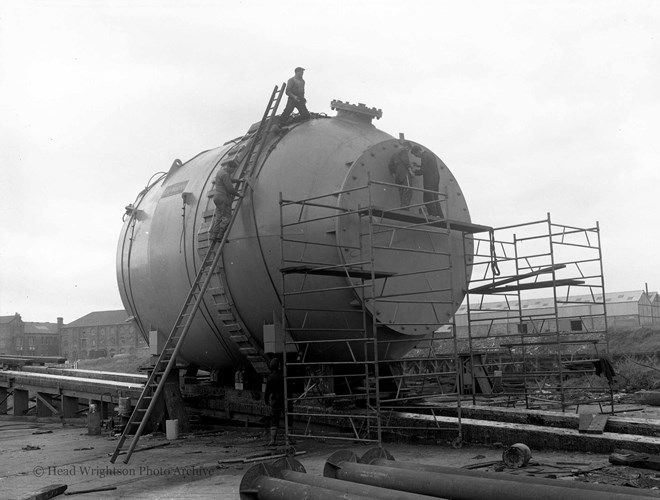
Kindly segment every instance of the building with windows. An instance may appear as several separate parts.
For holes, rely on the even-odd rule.
[[[30,356],[60,356],[60,332],[63,325],[63,318],[57,318],[57,323],[41,322],[24,322],[19,313],[12,316],[0,316],[0,354]]]
[[[132,321],[124,310],[114,310],[110,311],[98,311],[90,313],[62,327],[60,344],[62,356],[66,357],[70,361],[81,359],[89,359],[112,356],[116,354],[132,354],[139,348],[147,347],[146,342],[139,331],[134,321]]]
[[[15,354],[14,349],[16,341],[15,339],[22,335],[24,323],[21,318],[20,314],[16,313],[12,316],[0,316],[0,354],[4,354],[11,355]]]
[[[488,311],[478,311],[476,307],[471,307],[470,314],[472,320],[472,333],[479,335],[495,335],[538,332],[542,333],[556,330],[556,324],[546,318],[554,317],[555,302],[553,297],[522,300],[520,304],[514,300],[484,303],[482,307]],[[641,290],[605,293],[605,305],[608,329],[660,326],[660,297],[657,292],[648,292]],[[578,332],[588,330],[601,330],[605,327],[602,312],[603,295],[592,296],[571,296],[569,304],[563,304],[559,298],[557,305],[557,313],[559,332]],[[458,337],[467,336],[468,328],[467,305],[463,304],[456,313],[456,327]],[[479,322],[479,317],[494,318],[486,322]]]
[[[30,356],[60,356],[60,333],[63,326],[62,318],[57,318],[57,323],[31,322],[25,322],[22,335],[15,337],[15,354]]]

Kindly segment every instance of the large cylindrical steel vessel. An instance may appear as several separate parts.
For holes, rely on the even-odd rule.
[[[399,229],[402,221],[378,219],[382,212],[400,207],[400,189],[394,185],[387,164],[402,142],[372,125],[372,109],[337,102],[337,117],[321,116],[281,128],[274,127],[268,136],[254,171],[256,176],[242,203],[222,251],[222,266],[210,286],[179,354],[185,361],[207,369],[232,369],[245,363],[225,319],[229,317],[261,344],[265,324],[282,324],[283,289],[293,292],[322,287],[329,291],[294,295],[285,319],[295,340],[332,340],[338,330],[364,329],[363,302],[366,306],[367,324],[375,314],[378,319],[379,356],[392,359],[402,356],[419,340],[449,321],[464,298],[473,243],[459,231]],[[144,335],[156,330],[167,337],[187,296],[208,245],[208,231],[214,208],[212,198],[214,174],[230,158],[238,158],[254,138],[255,124],[246,135],[219,148],[206,151],[184,163],[176,161],[168,173],[153,181],[128,208],[118,247],[117,272],[120,293],[127,312],[134,317]],[[329,266],[369,269],[370,265],[389,276],[364,283],[358,275],[334,276],[305,275],[281,277],[282,257],[308,265],[311,261]],[[465,223],[471,222],[466,201],[452,173],[436,155],[440,171],[441,202],[446,218]],[[347,361],[350,357],[344,346],[328,342],[317,347],[313,355],[325,360]],[[408,216],[421,219],[422,191],[414,191]],[[312,200],[317,200],[281,208],[280,200]],[[314,218],[317,222],[291,226],[287,225]],[[412,185],[421,189],[421,177],[415,177]],[[380,212],[368,213],[368,207],[378,207]],[[299,243],[282,242],[282,235]]]

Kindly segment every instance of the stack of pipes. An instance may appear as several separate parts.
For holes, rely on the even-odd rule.
[[[570,482],[524,476],[516,476],[457,468],[413,463],[397,462],[384,448],[375,448],[368,451],[360,458],[352,451],[342,450],[333,453],[326,462],[323,477],[307,474],[302,464],[292,457],[282,458],[272,463],[255,465],[246,472],[240,486],[240,499],[245,500],[287,500],[304,499],[333,500],[340,499],[425,500],[434,499],[463,500],[481,500],[487,498],[493,500],[591,500],[628,500],[644,498],[660,498],[659,494],[654,491],[591,483]]]

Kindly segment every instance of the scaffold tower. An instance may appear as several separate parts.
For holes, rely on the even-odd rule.
[[[404,430],[406,419],[401,418],[405,412],[432,398],[451,401],[460,407],[457,347],[453,328],[439,328],[452,321],[446,309],[456,310],[463,297],[457,297],[451,282],[438,285],[433,276],[443,273],[451,278],[464,261],[453,254],[452,245],[440,243],[458,231],[459,246],[464,234],[483,230],[484,226],[452,221],[446,208],[443,217],[428,217],[422,205],[384,209],[373,204],[371,193],[378,189],[398,187],[392,184],[369,180],[364,186],[301,200],[280,199],[281,239],[281,285],[287,413],[285,425],[287,439],[308,436],[380,443],[385,433],[395,434]],[[461,440],[460,416],[450,425],[435,418],[432,404],[422,408],[431,418],[416,424],[419,432],[444,433],[456,442]],[[356,237],[330,238],[325,234],[314,235],[306,229],[326,219],[329,233],[340,227],[350,227]],[[399,313],[413,307],[421,308],[432,316],[432,327],[415,319],[415,315]],[[365,201],[364,205],[347,209],[335,201],[346,193]],[[336,307],[332,297],[347,291],[353,295],[347,307]],[[407,259],[418,264],[405,270],[392,265],[392,259]],[[406,244],[406,235],[414,234],[415,244]],[[327,423],[336,429],[330,432],[320,424]],[[397,332],[416,332],[414,336],[398,335]],[[392,354],[411,351],[404,357]],[[446,196],[438,192],[441,205]],[[309,328],[319,324],[321,317],[324,327]],[[337,260],[336,255],[351,257]],[[341,219],[351,219],[344,225]]]
[[[606,304],[599,225],[583,228],[554,223],[548,213],[546,219],[493,229],[489,234],[473,240],[475,246],[474,269],[462,321],[457,326],[462,351],[470,353],[464,359],[462,391],[472,395],[473,404],[484,404],[514,406],[522,403],[527,408],[559,409],[578,412],[585,405],[598,405],[600,412],[613,411],[612,369],[608,357]]]

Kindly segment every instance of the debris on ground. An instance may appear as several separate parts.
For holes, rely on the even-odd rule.
[[[609,462],[615,465],[622,465],[641,468],[645,469],[660,470],[660,457],[654,456],[648,454],[640,453],[624,449],[616,449],[609,457]]]
[[[218,464],[225,466],[230,464],[249,463],[266,460],[270,460],[287,457],[288,456],[298,456],[306,454],[306,451],[297,451],[289,452],[283,451],[278,453],[277,451],[269,451],[265,452],[260,452],[251,454],[244,457],[236,457],[218,460]]]
[[[63,493],[65,496],[69,496],[73,495],[91,493],[116,490],[118,488],[115,486],[109,486],[105,487],[102,487],[83,490],[72,491]]]
[[[517,443],[504,450],[502,456],[502,460],[507,467],[512,468],[520,468],[527,465],[531,457],[531,451],[528,446],[522,443]]]
[[[44,487],[39,490],[29,493],[27,496],[21,497],[21,500],[47,500],[51,498],[55,497],[63,493],[67,489],[67,485],[63,484],[55,484]]]

